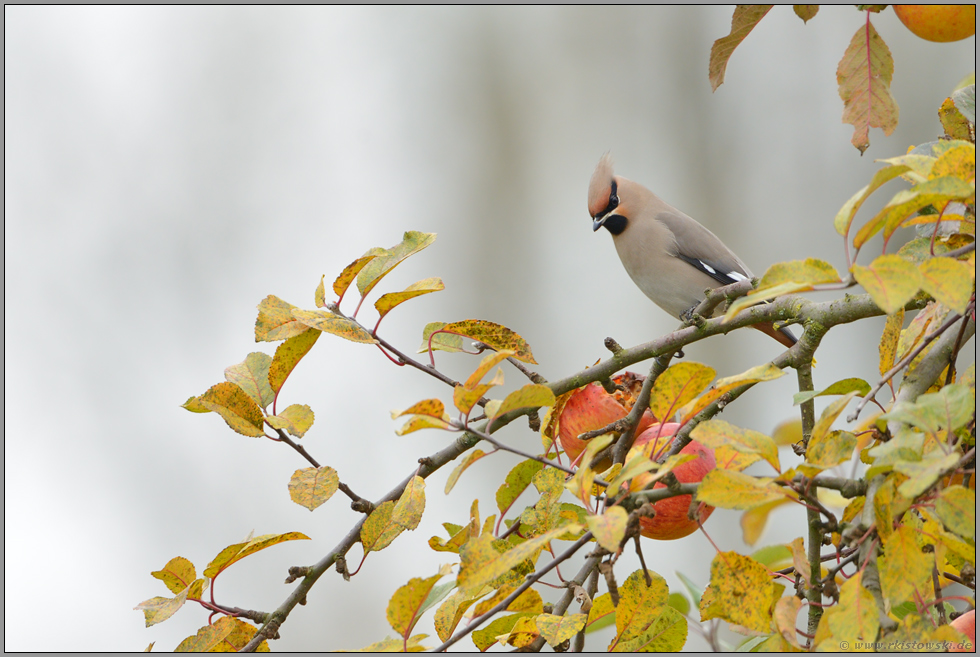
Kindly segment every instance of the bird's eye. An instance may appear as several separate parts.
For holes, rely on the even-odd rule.
[[[619,204],[619,199],[617,193],[617,184],[615,180],[613,180],[611,186],[610,196],[607,205],[602,214],[607,214],[611,212],[617,208]]]

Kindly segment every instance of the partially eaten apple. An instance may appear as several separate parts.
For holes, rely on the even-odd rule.
[[[559,414],[558,427],[558,439],[561,446],[574,465],[588,444],[578,437],[582,434],[600,429],[626,416],[633,405],[643,378],[630,372],[613,377],[613,381],[621,388],[611,395],[598,383],[593,382],[574,391],[567,399]],[[637,436],[656,420],[648,409],[640,419],[637,431]],[[600,466],[597,470],[605,469]]]

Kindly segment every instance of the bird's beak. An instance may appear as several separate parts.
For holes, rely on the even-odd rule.
[[[595,217],[593,221],[593,228],[594,232],[599,230],[603,225],[608,215],[604,215],[600,217]]]

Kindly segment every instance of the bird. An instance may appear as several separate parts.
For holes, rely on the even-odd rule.
[[[668,204],[641,184],[614,174],[611,155],[607,152],[600,160],[590,181],[588,193],[588,208],[595,232],[604,227],[609,231],[624,268],[641,291],[657,305],[674,317],[685,319],[704,298],[705,289],[720,287],[752,278],[751,270],[718,237],[694,219]],[[778,329],[766,322],[752,326],[790,348],[797,342],[793,333],[784,327]]]

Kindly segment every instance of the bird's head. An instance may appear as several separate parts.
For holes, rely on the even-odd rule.
[[[620,188],[623,182],[630,183],[613,174],[613,167],[611,155],[607,152],[600,160],[594,172],[589,185],[588,196],[588,207],[590,215],[593,219],[593,230],[595,231],[604,226],[614,235],[618,235],[624,231],[628,222],[620,196]]]

